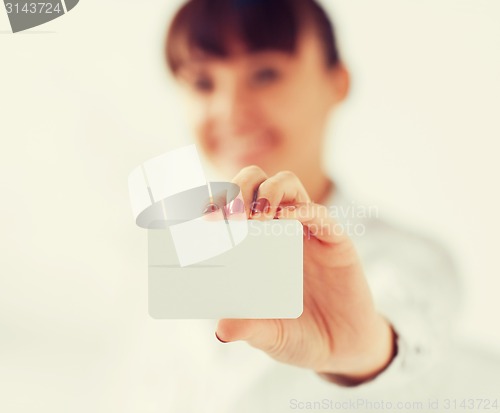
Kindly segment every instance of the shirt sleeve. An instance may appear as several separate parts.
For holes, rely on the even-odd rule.
[[[357,386],[384,388],[403,385],[419,377],[438,363],[450,340],[461,299],[461,284],[456,267],[448,252],[439,244],[431,240],[398,230],[380,221],[373,221],[367,225],[366,239],[355,240],[359,245],[365,273],[372,292],[377,309],[391,324],[396,334],[397,353],[388,367],[373,379]]]

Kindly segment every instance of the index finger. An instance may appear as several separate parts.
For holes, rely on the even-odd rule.
[[[257,166],[253,165],[244,168],[236,175],[232,182],[236,184],[240,187],[242,194],[244,202],[245,210],[247,218],[249,218],[251,213],[252,205],[254,201],[254,195],[262,182],[264,182],[268,177],[264,171]]]

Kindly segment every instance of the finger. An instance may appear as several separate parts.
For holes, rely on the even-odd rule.
[[[204,219],[210,221],[229,220],[237,220],[246,219],[243,196],[239,186],[234,185],[234,188],[229,188],[229,190],[221,192],[213,196],[210,196],[208,202],[203,209],[202,215]]]
[[[280,205],[285,205],[310,202],[310,199],[303,185],[297,176],[291,172],[287,171],[282,171],[262,182],[259,187],[257,193],[256,212],[252,216],[253,219],[271,219],[275,217],[277,210]],[[263,209],[263,205],[268,207]]]
[[[224,209],[226,218],[231,220],[246,219],[245,210],[245,204],[241,190],[240,190],[237,196],[232,200],[228,202]]]
[[[216,331],[216,335],[219,340],[226,343],[230,342],[243,340],[248,342],[252,346],[265,351],[270,351],[275,345],[279,336],[280,327],[279,320],[251,319],[223,319],[219,321]]]
[[[348,238],[342,225],[333,219],[330,215],[328,210],[325,206],[310,202],[312,203],[299,204],[295,206],[289,206],[284,208],[277,212],[277,219],[295,219],[301,222],[306,229],[306,236],[315,238],[323,242],[328,243],[337,244],[343,242]]]
[[[225,218],[225,209],[220,207],[216,203],[210,202],[205,208],[202,214],[202,218],[207,221],[223,221]]]
[[[235,177],[232,182],[236,184],[240,187],[242,193],[246,215],[248,217],[250,217],[252,207],[252,203],[254,200],[254,194],[258,188],[260,184],[268,178],[264,171],[260,168],[256,166],[249,166],[242,169]]]

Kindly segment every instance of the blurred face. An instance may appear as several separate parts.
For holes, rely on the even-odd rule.
[[[178,75],[186,95],[190,119],[194,128],[198,146],[217,169],[229,178],[235,175],[242,167],[254,164],[260,167],[270,175],[282,170],[290,170],[304,179],[320,166],[323,135],[329,111],[341,97],[336,86],[338,79],[337,70],[328,69],[325,64],[320,42],[313,33],[304,33],[300,37],[296,53],[290,54],[278,51],[247,53],[241,48],[235,47],[235,51],[227,60],[208,57],[193,58],[180,68]]]

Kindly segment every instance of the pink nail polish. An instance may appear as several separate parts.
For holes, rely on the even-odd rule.
[[[230,214],[236,214],[243,213],[244,211],[244,204],[242,200],[238,198],[235,198],[230,205]]]
[[[222,343],[229,343],[226,341],[224,341],[219,338],[217,334],[217,332],[215,332],[215,335],[218,341],[220,341]]]
[[[208,214],[216,211],[220,209],[216,204],[209,204],[205,209],[203,212],[203,214]]]
[[[270,203],[268,199],[264,198],[259,198],[255,203],[254,207],[252,211],[253,214],[258,213],[264,213],[268,212],[270,207]]]

